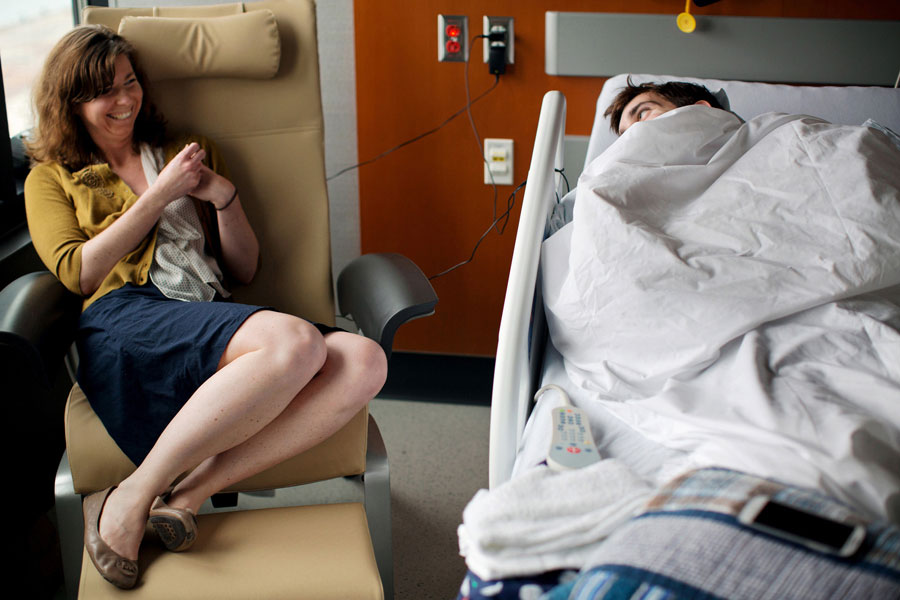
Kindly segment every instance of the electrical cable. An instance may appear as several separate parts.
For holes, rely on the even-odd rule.
[[[375,162],[399,149],[422,139],[438,131],[448,124],[461,114],[471,109],[471,106],[486,96],[496,88],[499,83],[499,76],[497,76],[492,86],[473,99],[471,101],[467,84],[466,91],[466,96],[467,104],[462,108],[454,113],[444,121],[434,128],[405,141],[383,152],[375,157],[345,168],[329,176],[326,176],[326,182],[334,179],[350,171]],[[468,65],[468,58],[465,63],[467,71]]]
[[[505,230],[514,201],[515,194],[524,186],[526,181],[519,185],[513,192],[507,202],[507,210],[502,214],[498,216],[497,212],[498,190],[488,161],[484,153],[482,141],[477,129],[471,110],[471,106],[475,102],[467,102],[466,112],[474,135],[478,150],[490,179],[493,190],[493,211],[491,224],[479,238],[474,246],[469,258],[441,272],[431,276],[428,280],[433,280],[449,273],[473,261],[478,248],[492,229],[496,229],[498,235],[502,235]],[[470,97],[469,72],[469,56],[465,63],[464,73],[466,98]],[[481,38],[492,38],[484,34],[474,36],[470,43],[470,48],[474,46],[475,41]],[[491,89],[499,83],[500,74],[495,74],[495,82]],[[500,221],[506,219],[502,227],[496,228]]]
[[[478,248],[482,242],[496,225],[505,218],[508,223],[508,218],[511,211],[515,204],[515,195],[527,184],[527,180],[516,187],[510,196],[507,203],[507,210],[493,221],[480,237],[474,247],[469,258],[439,273],[429,277],[428,280],[433,280],[449,273],[473,261]],[[502,235],[502,231],[499,233]]]
[[[565,182],[566,186],[566,195],[571,191],[568,180],[565,174],[565,168],[560,169],[554,168],[555,172],[560,174]],[[556,199],[556,203],[560,204],[562,200],[557,184],[557,189],[554,191]]]
[[[572,407],[573,405],[567,393],[559,386],[555,384],[547,384],[538,390],[532,398],[532,402],[537,402],[538,400],[546,391],[551,390],[557,391],[565,405]]]
[[[440,130],[462,113],[466,111],[478,148],[479,154],[487,168],[493,190],[493,221],[476,243],[469,258],[429,278],[432,280],[447,274],[469,263],[473,260],[479,246],[492,229],[496,229],[499,235],[503,234],[508,224],[511,211],[515,204],[515,196],[518,192],[527,182],[522,182],[512,193],[507,202],[507,208],[501,215],[497,216],[498,189],[483,149],[483,145],[472,115],[471,108],[474,104],[486,96],[498,86],[500,79],[500,73],[495,73],[494,83],[486,90],[472,100],[468,73],[471,54],[466,58],[464,71],[466,102],[464,107],[454,113],[444,121],[434,128],[407,140],[398,145],[383,152],[375,157],[340,170],[332,175],[326,177],[326,182],[334,179],[350,171],[372,163],[386,156],[399,149],[424,138]],[[470,48],[474,46],[474,42],[481,38],[494,39],[492,35],[478,35],[473,37],[470,43]],[[498,223],[505,219],[502,227],[497,228]]]
[[[505,219],[504,225],[498,230],[499,236],[503,234],[508,223],[511,212],[515,205],[515,196],[527,183],[527,179],[517,186],[508,199],[506,210],[491,223],[490,227],[484,232],[476,243],[469,258],[435,275],[428,277],[430,281],[449,273],[473,261],[475,253],[482,242],[490,232],[500,221]],[[562,176],[566,184],[567,192],[571,191],[568,180],[563,169],[553,169]],[[557,203],[559,203],[559,196],[557,192]]]
[[[568,194],[571,190],[571,188],[568,180],[565,173],[565,168],[561,168],[563,169],[553,169],[562,176],[564,181],[565,181],[566,187],[566,193]]]
[[[470,54],[465,62],[464,75],[465,91],[467,103],[466,108],[467,116],[477,144],[478,152],[482,159],[491,182],[493,190],[493,210],[492,217],[496,222],[497,218],[497,211],[498,189],[492,172],[490,168],[490,164],[484,154],[483,144],[474,121],[471,109],[473,102],[469,102],[470,94],[469,71]],[[474,46],[475,41],[481,38],[491,38],[482,34],[473,37],[470,43],[470,48]],[[495,87],[499,82],[500,78],[500,74],[495,74]],[[498,233],[502,234],[502,232],[498,230]]]
[[[518,185],[508,199],[506,210],[493,221],[488,229],[484,232],[476,243],[469,258],[435,275],[428,277],[430,281],[449,273],[471,262],[474,258],[477,249],[492,229],[494,229],[501,220],[505,220],[503,226],[498,231],[498,235],[503,235],[508,224],[511,212],[514,207],[516,194],[527,184],[527,180]],[[571,189],[564,169],[553,169],[562,176],[566,184],[567,194]],[[561,202],[557,191],[557,203]]]

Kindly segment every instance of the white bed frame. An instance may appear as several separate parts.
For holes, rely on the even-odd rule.
[[[545,236],[547,222],[562,176],[555,171],[563,167],[566,102],[562,92],[550,91],[544,96],[523,200],[500,325],[493,386],[490,430],[489,483],[491,488],[509,479],[540,374],[540,364],[547,335],[547,331],[537,278],[542,242]]]
[[[541,246],[548,230],[547,222],[557,198],[562,177],[556,170],[562,169],[566,105],[565,98],[560,92],[552,91],[544,95],[516,238],[500,326],[493,385],[490,434],[489,483],[492,489],[510,478],[532,404],[532,397],[540,385],[547,333],[539,282]],[[732,110],[745,119],[773,110],[770,97],[767,102],[759,100],[774,92],[778,98],[778,109],[783,112],[814,114],[838,124],[859,125],[869,117],[896,131],[900,131],[900,90],[888,88],[842,87],[805,87],[672,77],[636,75],[635,82],[668,79],[694,81],[706,84],[711,88],[722,87],[728,93]],[[602,114],[616,90],[624,82],[625,76],[617,76],[608,82],[598,100],[597,112],[586,162],[596,156],[614,139]]]

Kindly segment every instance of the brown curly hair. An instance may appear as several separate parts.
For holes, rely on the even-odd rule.
[[[84,126],[77,112],[77,105],[97,98],[112,87],[115,76],[115,61],[121,55],[127,56],[144,94],[142,105],[134,125],[134,138],[135,150],[143,142],[160,146],[165,140],[165,121],[148,97],[147,78],[139,63],[136,50],[129,42],[106,27],[99,25],[81,25],[68,32],[50,52],[34,91],[34,105],[37,122],[26,145],[32,163],[57,162],[73,171],[104,160]]]

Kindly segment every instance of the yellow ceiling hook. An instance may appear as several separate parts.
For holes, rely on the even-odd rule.
[[[692,33],[696,27],[696,20],[690,13],[690,4],[691,0],[686,0],[685,11],[678,15],[676,21],[678,28],[685,33]]]

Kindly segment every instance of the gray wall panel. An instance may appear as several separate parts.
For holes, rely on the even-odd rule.
[[[554,75],[596,76],[648,72],[757,81],[873,85],[894,85],[900,66],[900,22],[855,20],[740,17],[697,17],[697,29],[688,35],[677,29],[674,15],[550,12],[546,14],[546,73]]]

